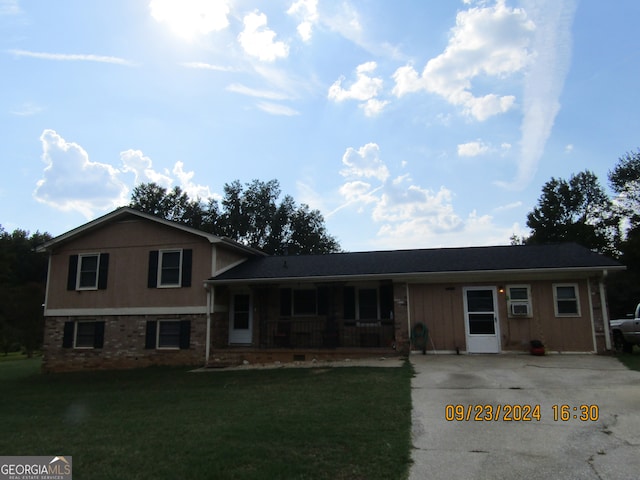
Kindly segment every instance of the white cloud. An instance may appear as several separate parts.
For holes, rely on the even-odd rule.
[[[267,113],[274,115],[287,116],[295,116],[301,113],[296,110],[286,106],[269,102],[259,102],[257,105],[259,109],[263,110]]]
[[[13,115],[24,117],[36,115],[43,111],[44,108],[34,103],[30,102],[25,102],[27,103],[22,104],[19,108],[15,109],[10,112]]]
[[[244,29],[238,36],[239,41],[246,53],[263,61],[272,62],[279,58],[286,58],[289,53],[289,47],[286,43],[279,41],[275,41],[276,33],[267,27],[267,17],[264,13],[252,12],[244,17]]]
[[[319,18],[317,8],[318,0],[296,0],[288,10],[287,13],[300,19],[300,22],[297,28],[298,33],[303,41],[307,42],[311,39],[313,27]]]
[[[228,25],[229,6],[226,0],[182,0],[178,2],[174,0],[151,0],[149,4],[151,15],[156,21],[167,24],[173,33],[187,40],[191,40],[197,35],[204,35],[225,29]]]
[[[153,182],[169,190],[176,183],[192,199],[200,198],[204,200],[217,196],[207,187],[193,182],[194,172],[185,170],[183,161],[179,161],[174,164],[172,171],[159,172],[153,167],[152,160],[139,150],[130,149],[120,153],[121,166],[117,168],[112,165],[91,161],[87,152],[78,143],[68,142],[52,129],[43,130],[40,140],[43,150],[42,159],[46,165],[42,177],[37,183],[33,195],[36,200],[63,211],[76,211],[91,219],[96,213],[112,209],[129,203],[129,192],[131,187],[137,184]]]
[[[574,146],[573,144],[569,144],[565,146],[565,153],[569,154],[573,152],[574,148]]]
[[[529,46],[534,26],[523,9],[506,7],[505,0],[498,0],[493,7],[475,7],[458,13],[449,43],[444,52],[438,56],[428,61],[421,75],[410,65],[398,68],[394,74],[395,86],[392,92],[398,97],[423,90],[440,95],[453,105],[461,106],[465,114],[482,121],[494,115],[508,111],[515,105],[515,97],[511,95],[502,95],[495,93],[478,96],[473,94],[472,79],[481,76],[503,78],[513,73],[521,71],[528,65],[530,58]]]
[[[169,172],[161,173],[154,170],[152,164],[152,160],[148,157],[144,155],[142,151],[130,149],[120,153],[120,160],[123,165],[122,172],[130,172],[134,174],[134,184],[153,182],[165,188],[170,188],[173,182],[172,178],[169,176]]]
[[[134,64],[127,60],[118,57],[89,54],[69,54],[55,53],[35,52],[17,49],[13,49],[8,52],[19,57],[26,57],[58,61],[83,61],[114,64],[126,66],[133,66]]]
[[[535,60],[531,65],[525,78],[523,98],[523,106],[524,116],[521,126],[522,135],[520,144],[521,148],[518,170],[515,180],[511,183],[501,185],[513,189],[521,189],[529,184],[536,172],[538,163],[543,154],[546,143],[551,133],[556,116],[560,109],[559,100],[570,65],[571,53],[571,28],[577,4],[576,0],[525,0],[523,3],[536,25],[532,47],[535,52]]]
[[[233,72],[237,70],[234,67],[209,64],[204,62],[185,62],[180,65],[187,68],[208,70],[224,72]]]
[[[17,0],[0,0],[0,15],[17,15],[22,13]]]
[[[473,157],[485,154],[491,149],[487,144],[479,141],[474,142],[470,142],[463,144],[459,144],[457,150],[458,156],[463,157]]]
[[[176,162],[172,171],[177,178],[181,188],[192,200],[201,199],[210,199],[213,195],[208,186],[200,185],[193,182],[193,178],[195,174],[193,171],[184,171],[184,163],[181,161]]]
[[[269,90],[261,90],[252,88],[238,83],[234,83],[226,87],[227,91],[244,95],[261,98],[273,100],[284,100],[289,98],[289,96],[283,93]]]
[[[33,197],[38,201],[64,211],[76,211],[88,218],[92,217],[96,211],[110,209],[126,203],[128,188],[119,177],[120,172],[111,165],[90,161],[88,154],[81,146],[75,143],[68,142],[53,130],[47,129],[42,134],[40,138],[43,150],[42,159],[46,165],[43,174],[43,178],[37,182]]]
[[[372,61],[359,65],[356,69],[357,80],[347,89],[342,87],[342,83],[345,79],[342,77],[332,84],[328,92],[328,98],[337,102],[341,102],[347,100],[354,100],[362,102],[360,105],[364,110],[367,116],[373,116],[379,114],[389,102],[376,99],[383,87],[383,78],[370,76],[376,69],[377,63]]]
[[[380,149],[376,144],[370,143],[358,149],[348,148],[343,156],[342,163],[347,167],[339,172],[347,179],[338,190],[343,203],[325,217],[334,219],[338,212],[353,208],[360,214],[369,214],[373,224],[377,226],[377,234],[372,246],[376,248],[387,248],[391,249],[406,248],[508,244],[512,233],[520,234],[520,228],[516,225],[505,227],[497,226],[490,215],[480,215],[474,210],[465,216],[456,212],[454,206],[455,193],[444,186],[435,191],[416,184],[408,173],[392,178],[386,164],[380,159]],[[378,185],[372,180],[378,180]]]
[[[380,151],[378,145],[374,143],[369,143],[356,150],[351,147],[348,148],[342,158],[343,165],[347,167],[340,171],[340,174],[345,177],[356,178],[374,178],[384,182],[389,176],[389,170],[381,160],[379,155]]]

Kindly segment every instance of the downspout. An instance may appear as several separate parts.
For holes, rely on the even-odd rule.
[[[612,349],[610,334],[610,328],[608,310],[606,300],[606,294],[604,284],[604,280],[608,275],[608,271],[603,269],[603,274],[599,282],[599,289],[603,321],[605,332],[605,347],[608,351]]]

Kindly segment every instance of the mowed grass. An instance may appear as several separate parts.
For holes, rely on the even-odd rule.
[[[640,371],[640,347],[634,345],[632,353],[624,353],[618,354],[618,359],[630,369],[633,370]]]
[[[47,375],[39,374],[39,359],[0,362],[0,425],[0,455],[69,455],[73,457],[73,473],[75,479],[318,479],[407,479],[410,461],[411,367],[407,362],[402,368],[362,368],[356,367],[227,371],[191,373],[186,368],[153,368],[129,371],[87,372]]]

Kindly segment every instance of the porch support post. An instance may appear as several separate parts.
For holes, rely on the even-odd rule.
[[[210,354],[211,332],[211,327],[212,313],[214,308],[215,302],[215,287],[209,284],[205,284],[207,291],[207,300],[206,327],[205,364],[205,368],[209,363]]]
[[[607,351],[611,351],[612,347],[610,335],[610,328],[608,311],[606,299],[606,293],[604,284],[604,280],[608,274],[608,270],[603,270],[603,274],[599,281],[599,289],[601,308],[602,315],[602,319],[604,327],[605,347]]]

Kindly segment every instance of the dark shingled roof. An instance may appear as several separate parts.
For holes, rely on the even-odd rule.
[[[337,277],[361,277],[387,275],[392,276],[413,275],[417,274],[496,271],[577,269],[582,270],[621,269],[625,268],[618,262],[574,243],[567,244],[450,248],[342,253],[321,255],[275,256],[252,258],[241,264],[210,279],[216,283],[240,281],[262,281],[282,279]]]

